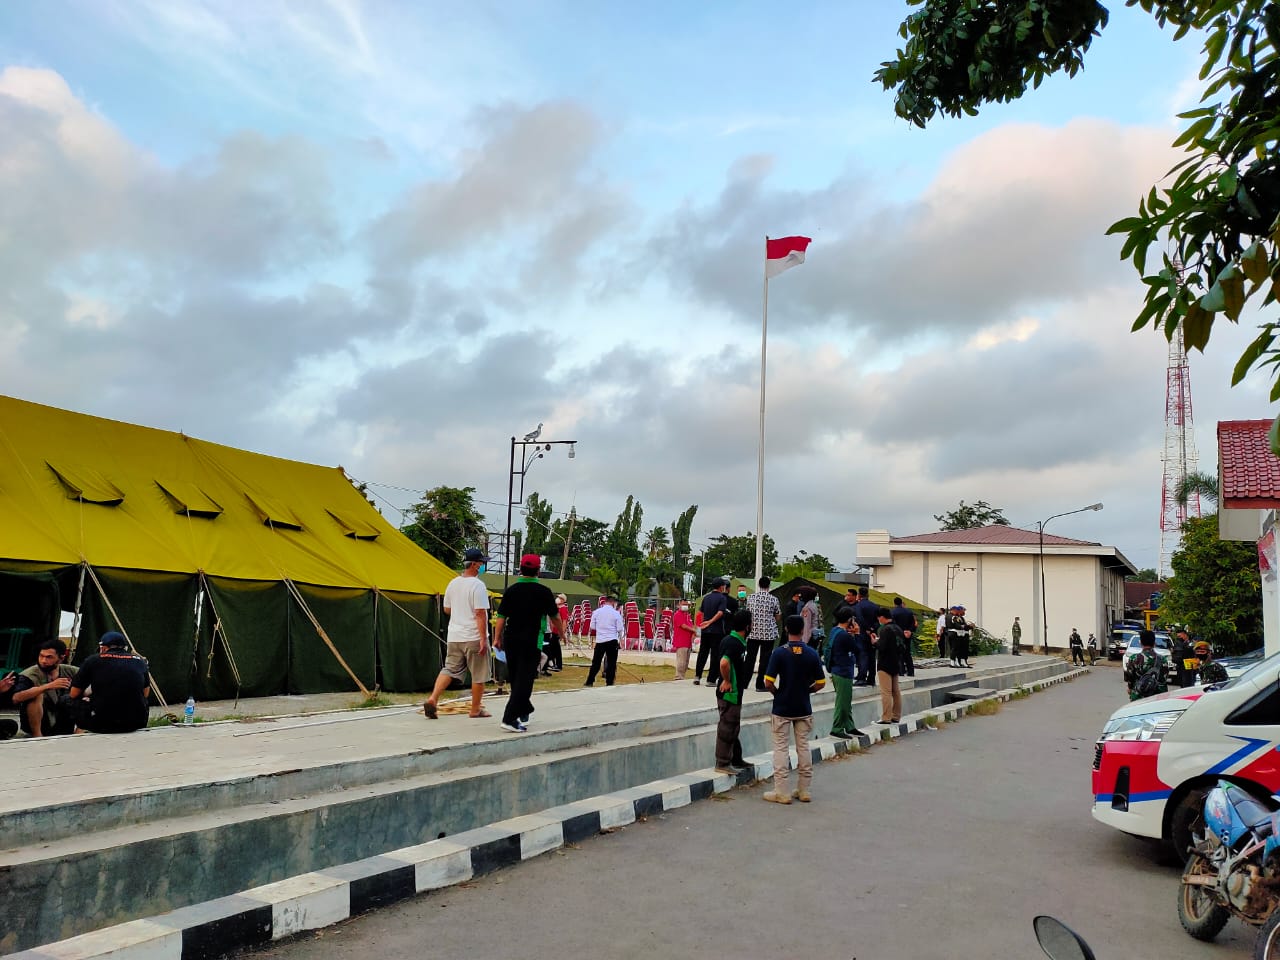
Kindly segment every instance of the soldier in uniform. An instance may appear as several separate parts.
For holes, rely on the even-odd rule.
[[[1134,700],[1168,691],[1163,660],[1155,650],[1155,634],[1149,630],[1140,630],[1139,634],[1141,650],[1128,658],[1124,668],[1124,678],[1129,691],[1130,700]],[[1138,679],[1149,673],[1153,673],[1156,679],[1145,692],[1138,685]]]
[[[1013,624],[1011,628],[1012,648],[1012,655],[1017,656],[1021,655],[1020,650],[1022,631],[1019,617],[1015,616]]]
[[[1220,683],[1225,683],[1229,679],[1226,668],[1220,663],[1213,660],[1210,644],[1205,641],[1198,641],[1194,647],[1194,652],[1199,664],[1199,683],[1204,685]]]
[[[1179,628],[1176,632],[1171,653],[1176,673],[1176,680],[1179,687],[1186,687],[1194,685],[1199,664],[1185,628]]]
[[[971,668],[968,661],[969,647],[970,625],[964,618],[965,606],[956,603],[951,608],[946,620],[946,633],[947,645],[951,655],[950,666],[964,668]]]
[[[1069,646],[1072,658],[1072,664],[1084,665],[1084,644],[1077,628],[1074,627],[1069,637]]]

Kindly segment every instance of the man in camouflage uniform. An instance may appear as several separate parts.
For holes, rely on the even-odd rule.
[[[1220,663],[1213,660],[1210,644],[1205,641],[1199,641],[1194,646],[1195,655],[1199,662],[1199,683],[1203,685],[1225,683],[1229,679],[1226,668]]]
[[[1140,630],[1139,635],[1141,648],[1140,652],[1131,655],[1125,665],[1124,678],[1128,688],[1130,700],[1138,700],[1144,697],[1167,692],[1167,684],[1164,661],[1155,651],[1155,634],[1149,630]],[[1153,670],[1157,679],[1156,684],[1144,692],[1136,689],[1138,679]]]

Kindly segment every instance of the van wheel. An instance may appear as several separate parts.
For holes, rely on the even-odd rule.
[[[1180,883],[1178,906],[1179,918],[1184,928],[1192,937],[1204,941],[1212,941],[1225,925],[1230,917],[1229,911],[1214,900],[1205,886]],[[1216,876],[1216,872],[1210,863],[1198,854],[1193,854],[1189,857],[1183,876]]]
[[[1180,800],[1170,816],[1167,846],[1169,852],[1176,864],[1185,864],[1194,842],[1192,833],[1200,833],[1204,831],[1203,814],[1204,801],[1208,791],[1208,787],[1197,787],[1189,790]]]
[[[1260,930],[1256,941],[1254,954],[1255,960],[1280,960],[1280,909],[1276,909]]]

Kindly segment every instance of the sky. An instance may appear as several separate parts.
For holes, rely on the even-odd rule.
[[[858,530],[923,534],[961,500],[993,503],[1018,527],[1101,500],[1105,509],[1051,521],[1047,532],[1114,545],[1139,567],[1158,565],[1167,342],[1152,331],[1129,332],[1145,289],[1106,231],[1176,163],[1177,114],[1198,102],[1199,38],[1174,41],[1144,14],[1117,3],[1077,78],[1054,78],[1020,101],[918,129],[899,119],[872,74],[894,52],[906,3],[811,2],[785,16],[765,2],[605,4],[577,0],[456,4],[345,0],[235,4],[173,0],[56,0],[0,5],[0,393],[316,464],[339,464],[369,488],[391,522],[429,487],[470,485],[495,530],[504,528],[511,442],[543,423],[542,440],[565,440],[528,468],[525,491],[611,524],[630,494],[643,505],[646,531],[697,504],[693,543],[755,530],[764,236],[811,236],[806,262],[769,282],[765,525],[784,559],[805,550],[852,570]],[[1229,388],[1231,369],[1257,321],[1241,321],[1190,358],[1199,468],[1216,471],[1216,421],[1270,416],[1265,375]]]

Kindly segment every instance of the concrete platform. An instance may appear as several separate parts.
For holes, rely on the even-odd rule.
[[[91,736],[9,742],[0,748],[22,776],[7,778],[0,788],[0,819],[8,844],[20,837],[30,842],[0,852],[0,914],[6,917],[0,951],[22,950],[372,857],[709,767],[717,712],[708,687],[667,682],[536,695],[533,732],[522,735],[502,732],[497,721],[446,715],[432,722],[408,706],[247,723],[204,724],[189,728],[160,728],[119,737]],[[908,714],[946,706],[951,688],[1007,689],[1058,676],[1070,669],[1059,659],[992,656],[977,662],[973,670],[925,669],[903,684]],[[769,750],[769,696],[747,692],[742,738],[749,755]],[[868,731],[879,707],[873,691],[856,690],[854,721]],[[828,726],[832,699],[828,691],[815,699],[818,732]]]

